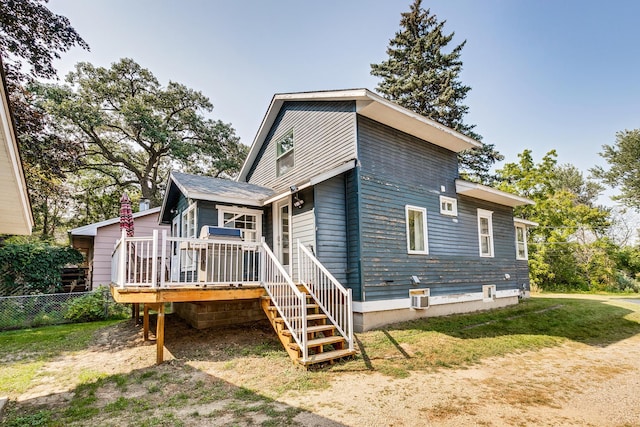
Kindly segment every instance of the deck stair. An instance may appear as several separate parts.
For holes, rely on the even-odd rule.
[[[307,360],[303,360],[303,352],[298,343],[294,340],[293,336],[297,331],[290,331],[269,296],[262,297],[261,304],[266,315],[284,347],[293,361],[304,366],[326,362],[331,363],[337,360],[354,355],[356,351],[348,349],[347,340],[338,331],[335,325],[331,323],[327,314],[323,312],[320,306],[308,292],[304,292],[307,300],[306,309],[307,329],[306,327],[308,355]]]

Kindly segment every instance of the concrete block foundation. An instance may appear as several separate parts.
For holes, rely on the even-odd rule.
[[[432,305],[426,309],[420,310],[406,308],[380,311],[360,312],[354,312],[354,330],[357,332],[362,332],[381,327],[390,324],[422,318],[444,316],[452,314],[468,313],[493,309],[518,304],[518,296],[501,298],[488,302],[480,300],[446,304]]]
[[[210,301],[204,302],[188,302],[174,303],[174,312],[191,326],[197,329],[205,329],[205,328],[239,324],[265,320],[266,316],[261,307],[259,298],[249,300]]]

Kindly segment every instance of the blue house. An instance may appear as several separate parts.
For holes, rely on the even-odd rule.
[[[173,224],[174,235],[193,237],[206,225],[240,229],[243,239],[258,242],[262,237],[295,282],[298,274],[297,241],[306,246],[338,281],[352,292],[355,330],[366,330],[393,322],[423,317],[493,308],[516,303],[529,286],[526,239],[526,227],[534,224],[513,217],[513,207],[534,203],[529,200],[459,178],[457,152],[480,146],[479,142],[397,105],[365,89],[350,90],[278,94],[273,98],[236,182],[176,173],[171,174],[162,213],[162,221]]]
[[[417,114],[364,89],[346,90],[277,94],[272,99],[237,180],[233,181],[173,172],[169,177],[159,220],[172,226],[170,235],[145,239],[122,237],[113,253],[112,293],[118,302],[149,303],[163,310],[163,302],[175,302],[176,313],[198,328],[263,319],[266,314],[292,359],[305,365],[340,358],[354,353],[353,332],[422,317],[489,309],[514,304],[528,291],[527,227],[536,224],[514,218],[513,207],[534,203],[527,199],[459,178],[457,153],[480,146],[479,142]],[[162,361],[162,339],[158,343],[158,361]]]

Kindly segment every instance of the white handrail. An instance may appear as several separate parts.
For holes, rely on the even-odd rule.
[[[351,289],[346,289],[320,262],[298,239],[297,243],[298,249],[298,273],[300,280],[310,293],[327,316],[330,321],[334,324],[341,335],[347,340],[350,350],[354,350],[353,329],[353,320],[352,297]]]
[[[271,298],[271,300],[302,352],[302,362],[306,363],[308,359],[307,336],[307,313],[306,294],[302,293],[293,282],[289,275],[265,242],[262,242],[263,261],[262,276],[262,282],[265,289]]]
[[[260,243],[229,240],[170,237],[164,232],[161,239],[155,231],[151,237],[123,237],[116,242],[112,258],[112,282],[121,287],[157,287],[203,286],[260,285]]]

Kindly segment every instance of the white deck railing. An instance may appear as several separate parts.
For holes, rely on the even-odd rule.
[[[352,297],[351,290],[344,288],[339,282],[302,243],[298,242],[298,273],[300,282],[304,285],[331,322],[335,325],[340,334],[347,340],[350,350],[354,350],[353,331]]]
[[[270,297],[279,314],[285,323],[302,352],[302,363],[307,362],[308,358],[307,337],[307,298],[305,294],[301,292],[293,282],[289,275],[274,255],[267,245],[263,242],[264,261],[262,274],[263,280],[263,285]]]
[[[226,240],[171,237],[164,230],[161,240],[155,230],[151,237],[127,237],[124,233],[116,243],[112,256],[112,282],[120,287],[150,287],[203,286],[260,284],[260,243]]]
[[[155,230],[151,237],[127,237],[124,232],[115,245],[112,255],[112,282],[119,287],[142,287],[159,288],[189,286],[222,286],[255,284],[263,286],[303,353],[303,362],[308,361],[307,336],[307,295],[301,292],[265,242],[257,243],[225,240],[170,237],[163,231],[161,239]],[[300,281],[347,342],[350,350],[354,349],[352,302],[351,290],[344,288],[307,248],[298,241],[298,273]]]

